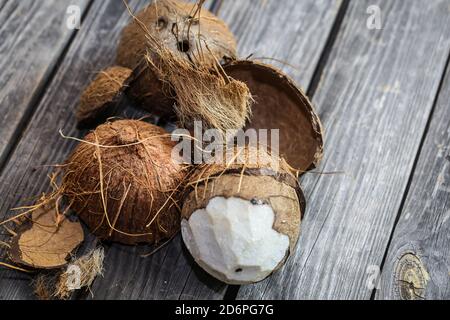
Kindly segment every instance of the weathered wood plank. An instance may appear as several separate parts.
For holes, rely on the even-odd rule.
[[[307,200],[309,207],[307,211],[298,248],[286,267],[269,279],[257,285],[241,288],[239,299],[255,298],[260,299],[278,298],[283,299],[369,299],[372,292],[367,283],[370,279],[369,267],[381,264],[420,144],[446,62],[450,47],[450,26],[449,1],[436,0],[425,2],[419,0],[409,1],[366,0],[351,2],[314,99],[326,128],[326,155],[321,168],[328,172],[344,170],[346,175],[309,175],[305,180],[309,190],[313,190]],[[368,6],[377,5],[381,9],[382,30],[371,30],[366,27]]]
[[[309,86],[318,62],[342,2],[341,0],[297,1],[291,0],[285,1],[247,0],[236,2],[223,0],[219,8],[222,17],[229,23],[232,30],[237,36],[239,40],[239,55],[244,58],[251,55],[251,59],[263,58],[263,62],[275,65],[285,70],[306,90]]]
[[[446,77],[422,150],[412,182],[411,187],[394,234],[382,272],[381,284],[376,299],[429,299],[446,300],[450,299],[450,174],[450,111],[448,104],[450,97],[450,69]],[[414,277],[409,276],[405,271],[409,271]],[[412,281],[414,287],[409,287]]]
[[[278,1],[224,1],[219,14],[227,21],[239,40],[241,52],[252,52],[253,48],[271,48],[260,53],[271,57],[289,61],[293,64],[305,63],[301,70],[288,69],[304,86],[308,85],[320,57],[320,53],[325,44],[338,11],[341,1],[304,1],[286,0],[281,7]],[[106,260],[108,268],[103,279],[97,279],[93,290],[96,299],[221,299],[225,294],[227,286],[211,278],[197,267],[182,245],[180,235],[166,247],[151,257],[143,259],[139,255],[145,251],[141,248],[132,248],[115,245],[110,249]],[[286,37],[282,36],[285,30],[290,35]],[[307,56],[309,61],[302,60]],[[272,23],[273,18],[278,23]]]
[[[72,141],[63,139],[58,134],[59,129],[69,136],[81,137],[83,133],[77,130],[74,112],[79,100],[82,91],[94,77],[96,73],[113,62],[115,57],[115,48],[118,37],[129,16],[121,1],[95,1],[81,28],[41,102],[38,106],[21,139],[1,175],[0,191],[3,196],[0,205],[0,221],[11,215],[10,208],[30,204],[30,198],[49,190],[49,182],[47,176],[53,169],[45,165],[61,163],[65,160],[76,144]],[[0,297],[4,299],[14,299],[33,298],[29,285],[29,277],[10,271],[2,270],[0,272]],[[147,2],[146,0],[130,1],[131,8],[141,7]]]
[[[29,0],[23,1],[0,1],[0,52],[0,109],[2,113],[0,120],[0,168],[4,161],[10,148],[13,147],[22,128],[22,122],[33,112],[32,108],[41,94],[54,69],[57,62],[75,31],[65,26],[68,16],[66,12],[68,6],[66,2],[54,0],[37,1]],[[85,11],[89,0],[77,0],[70,3],[76,5],[80,8],[80,15]]]
[[[7,0],[0,0],[0,11],[3,9],[7,2]]]

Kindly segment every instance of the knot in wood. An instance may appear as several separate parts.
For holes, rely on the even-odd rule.
[[[427,283],[429,279],[428,273],[417,255],[413,253],[405,253],[398,261],[395,270],[395,285],[394,287],[396,296],[403,300],[423,300],[425,295]]]

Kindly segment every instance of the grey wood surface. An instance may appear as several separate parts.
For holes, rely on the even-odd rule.
[[[0,123],[0,168],[6,159],[8,152],[13,147],[28,117],[34,110],[34,106],[45,88],[45,86],[65,48],[69,43],[74,31],[65,26],[68,17],[66,10],[69,5],[66,1],[48,0],[39,1],[29,0],[21,1],[0,1],[0,108],[1,112]],[[85,11],[89,0],[74,0],[70,4],[79,6],[81,15]]]
[[[370,299],[372,292],[373,272],[380,268],[392,236],[377,298],[450,298],[449,285],[450,148],[449,114],[450,74],[438,91],[450,51],[450,0],[410,1],[380,0],[352,0],[342,23],[332,30],[340,8],[346,7],[341,0],[240,0],[209,1],[229,24],[238,37],[241,56],[268,57],[276,60],[262,60],[281,67],[303,86],[315,92],[314,101],[326,128],[326,156],[320,169],[327,172],[342,171],[346,174],[310,174],[303,179],[308,206],[297,251],[282,270],[260,284],[242,287],[238,294],[238,299],[308,299],[317,298],[340,299]],[[58,136],[59,128],[68,136],[82,137],[84,132],[76,129],[74,111],[82,91],[96,73],[114,61],[116,43],[122,28],[130,18],[121,1],[94,1],[80,30],[75,36],[64,26],[67,3],[60,1],[0,0],[0,162],[0,182],[0,221],[12,215],[11,208],[32,203],[32,197],[49,190],[48,174],[54,170],[49,165],[63,162],[77,143]],[[230,288],[208,276],[194,264],[178,237],[151,257],[141,258],[153,248],[106,245],[105,277],[96,279],[93,289],[94,296],[81,292],[73,298],[86,299],[222,299]],[[29,276],[0,268],[0,299],[34,299]],[[374,4],[381,8],[382,30],[370,30],[366,27],[368,7]],[[149,0],[133,0],[129,3],[135,11]],[[85,11],[87,0],[76,0]],[[7,239],[2,229],[0,240]],[[294,66],[285,66],[280,60],[288,62]],[[129,117],[138,115],[130,110]],[[38,12],[47,7],[45,14]],[[433,108],[438,93],[437,106]]]
[[[433,115],[413,178],[408,196],[393,237],[382,273],[381,281],[376,299],[450,299],[450,110],[449,106],[450,96],[450,71],[449,69]]]
[[[213,8],[220,8],[219,14],[230,26],[237,36],[241,53],[250,53],[256,48],[261,55],[288,61],[299,66],[299,70],[290,68],[285,69],[305,86],[309,84],[339,9],[342,1],[309,1],[284,0],[281,6],[279,1],[272,0],[264,1],[223,1],[221,5],[215,4]],[[181,243],[181,237],[177,236],[170,244],[151,257],[143,259],[139,255],[150,250],[138,247],[133,248],[116,245],[109,249],[106,261],[107,268],[104,278],[97,279],[93,288],[94,298],[101,299],[223,299],[227,286],[210,277],[196,266]],[[261,49],[268,46],[268,50]]]
[[[373,267],[380,266],[395,221],[433,104],[450,49],[450,26],[449,1],[437,0],[429,1],[413,0],[409,1],[359,0],[351,2],[314,99],[326,128],[326,152],[322,167],[326,171],[345,171],[346,175],[310,175],[305,179],[306,189],[311,191],[307,198],[308,207],[297,251],[283,269],[267,280],[257,285],[243,287],[239,293],[239,299],[314,299],[370,299],[373,289],[368,285]],[[382,30],[369,30],[366,26],[368,6],[378,5],[382,14]]]
[[[76,122],[74,113],[82,91],[95,76],[98,71],[112,63],[115,57],[115,49],[118,37],[129,16],[121,1],[95,1],[68,52],[37,108],[4,170],[2,171],[0,189],[3,195],[0,204],[0,221],[11,215],[11,208],[31,204],[30,199],[50,189],[47,175],[54,169],[47,166],[62,163],[68,156],[76,144],[72,141],[63,139],[57,132],[61,129],[67,136],[82,137],[83,133],[76,129]],[[0,274],[0,297],[4,299],[14,299],[33,298],[30,287],[29,277],[16,272],[2,270]],[[130,1],[131,7],[142,6],[148,1]]]
[[[3,9],[7,2],[7,0],[0,0],[0,11]]]

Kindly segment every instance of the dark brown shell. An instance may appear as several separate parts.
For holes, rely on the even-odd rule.
[[[280,71],[268,65],[250,61],[237,61],[223,67],[228,75],[247,84],[255,101],[252,108],[252,116],[247,128],[262,129],[280,129],[280,155],[285,158],[290,165],[302,172],[315,168],[322,158],[323,150],[323,132],[320,120],[307,96],[298,88],[294,81]]]
[[[174,0],[158,0],[135,15],[136,19],[144,24],[149,33],[163,45],[187,60],[205,64],[213,65],[218,61],[236,58],[236,41],[226,24],[206,9],[202,8],[199,14],[193,16],[197,8],[197,4]],[[148,48],[145,31],[134,18],[131,23],[124,28],[117,52],[117,64],[132,69],[136,68],[142,60]],[[198,38],[202,39],[199,44]]]
[[[115,66],[102,70],[85,90],[82,95],[80,101],[76,114],[77,121],[80,126],[89,125],[96,122],[102,113],[103,113],[111,106],[118,102],[129,83],[132,73],[131,69]]]
[[[172,91],[170,84],[160,81],[156,74],[153,70],[151,66],[146,63],[142,63],[139,67],[135,68],[133,74],[133,81],[127,92],[128,96],[136,102],[139,106],[155,115],[168,119],[175,117],[175,112],[173,107],[176,103],[176,99],[175,95]]]
[[[129,244],[135,244],[143,242],[152,244],[171,237],[180,229],[180,218],[176,203],[177,189],[184,177],[183,167],[172,160],[171,155],[174,143],[163,129],[141,121],[129,120],[121,120],[102,125],[87,135],[68,160],[64,175],[63,188],[65,194],[75,211],[95,235],[103,239]],[[100,148],[94,144],[101,144]],[[103,190],[103,203],[101,190]],[[103,181],[99,178],[103,175]],[[106,214],[104,206],[106,202]]]

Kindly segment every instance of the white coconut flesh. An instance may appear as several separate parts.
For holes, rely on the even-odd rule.
[[[229,284],[242,284],[258,282],[269,276],[280,264],[286,258],[289,248],[289,237],[274,230],[275,213],[270,205],[233,197],[231,198],[216,197],[211,199],[205,209],[196,210],[187,221],[185,218],[182,222],[182,236],[187,248],[200,266],[213,276]]]

